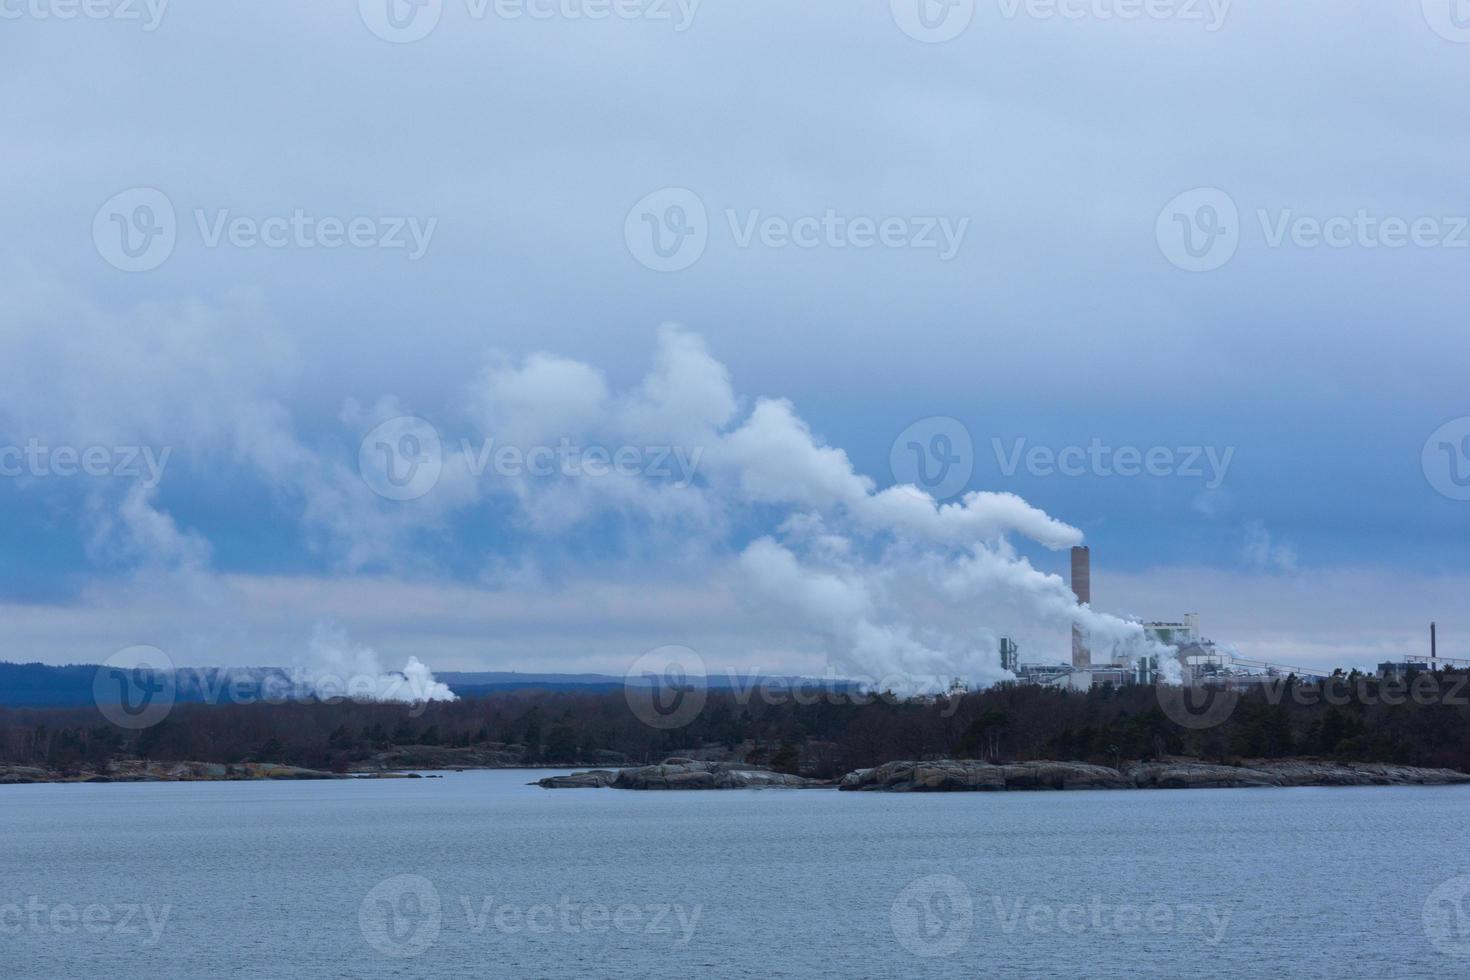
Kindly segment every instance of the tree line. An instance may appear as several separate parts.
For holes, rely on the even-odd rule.
[[[899,759],[976,758],[998,761],[1053,759],[1108,764],[1180,754],[1220,762],[1295,756],[1470,769],[1470,709],[1456,697],[1393,699],[1377,678],[1352,675],[1346,698],[1302,697],[1311,692],[1291,677],[1270,689],[1245,692],[1219,724],[1193,728],[1175,721],[1152,686],[1103,687],[1084,692],[1010,684],[940,699],[909,699],[826,692],[815,698],[769,697],[711,690],[698,714],[687,724],[667,731],[648,726],[630,707],[623,693],[522,690],[420,705],[299,702],[244,705],[176,704],[162,722],[141,730],[119,729],[93,708],[0,708],[0,765],[31,766],[72,773],[104,772],[119,758],[223,763],[272,762],[341,772],[370,765],[376,756],[412,746],[484,750],[505,764],[532,766],[635,765],[708,750],[782,771],[826,777]],[[1457,690],[1468,678],[1446,672],[1435,676],[1438,691]]]

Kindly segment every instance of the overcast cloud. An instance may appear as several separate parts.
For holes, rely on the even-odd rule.
[[[955,668],[984,680],[995,635],[1020,636],[1025,657],[1063,659],[1068,623],[1050,605],[1070,542],[1090,543],[1098,614],[1170,619],[1198,611],[1208,634],[1256,658],[1324,666],[1421,651],[1429,618],[1440,620],[1443,652],[1470,651],[1463,603],[1470,488],[1469,334],[1470,146],[1460,105],[1470,77],[1470,37],[1449,3],[1035,2],[934,5],[760,2],[625,4],[598,20],[595,3],[431,3],[432,31],[387,0],[104,5],[108,18],[63,18],[59,0],[0,0],[0,227],[0,617],[0,659],[90,662],[143,642],[188,663],[292,663],[325,620],[397,663],[415,655],[436,669],[621,670],[647,648],[682,643],[721,663],[775,670]],[[531,450],[562,444],[631,450],[625,472],[538,474]],[[431,488],[416,494],[421,472],[376,470],[423,448],[419,418],[441,442]],[[911,441],[927,456],[914,493]]]

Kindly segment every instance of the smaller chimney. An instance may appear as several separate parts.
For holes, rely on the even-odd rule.
[[[1437,659],[1437,628],[1436,623],[1432,621],[1430,627],[1430,632],[1431,648],[1430,653],[1431,669],[1435,669],[1435,662]]]

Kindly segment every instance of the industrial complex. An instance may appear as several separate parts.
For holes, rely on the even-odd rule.
[[[1323,681],[1322,671],[1242,658],[1231,648],[1218,646],[1201,632],[1199,614],[1187,613],[1178,621],[1141,622],[1145,635],[1172,653],[1163,655],[1178,664],[1177,682],[1185,685],[1247,688],[1293,674],[1304,682]],[[1000,666],[1015,675],[1018,682],[1083,690],[1104,685],[1154,684],[1164,676],[1176,679],[1174,671],[1155,656],[1141,656],[1128,661],[1095,662],[1087,631],[1077,623],[1071,629],[1071,663],[1022,662],[1018,644],[1010,637],[1000,638]],[[1470,666],[1470,661],[1439,657],[1436,625],[1431,622],[1428,660],[1407,659],[1378,664],[1378,675],[1398,679],[1445,668]],[[1087,546],[1072,548],[1070,560],[1071,587],[1078,605],[1092,605],[1091,551]]]

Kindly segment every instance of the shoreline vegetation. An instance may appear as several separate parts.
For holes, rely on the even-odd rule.
[[[1407,770],[1470,773],[1470,708],[1459,694],[1467,675],[1445,671],[1422,676],[1431,696],[1400,698],[1389,684],[1367,675],[1344,675],[1338,687],[1307,688],[1289,677],[1273,689],[1234,694],[1219,714],[1181,723],[1169,690],[1144,686],[1104,687],[1078,692],[1013,684],[932,699],[828,693],[802,701],[788,692],[710,690],[689,693],[697,708],[674,727],[659,727],[646,704],[631,705],[624,691],[517,690],[420,705],[313,701],[278,704],[173,704],[159,721],[141,728],[119,727],[95,707],[43,708],[0,706],[0,782],[341,778],[456,769],[639,770],[672,758],[836,786],[852,774],[921,766],[927,774],[957,768],[953,783],[1016,789],[1030,778],[1015,765],[1060,775],[1061,788],[1070,788],[1098,766],[1115,785],[1287,785],[1417,781]],[[1316,766],[1308,775],[1293,774],[1292,766]],[[1043,774],[1034,780],[1049,786],[1057,780]]]

